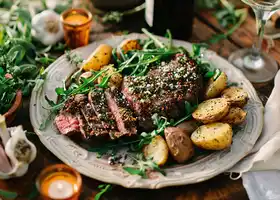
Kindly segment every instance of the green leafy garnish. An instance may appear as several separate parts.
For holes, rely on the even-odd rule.
[[[97,187],[100,189],[101,189],[101,191],[95,195],[94,200],[100,200],[100,199],[104,193],[108,192],[112,190],[112,185],[110,184],[102,184]]]
[[[208,43],[212,44],[217,43],[222,40],[228,38],[234,32],[238,29],[245,20],[247,16],[248,12],[246,8],[239,9],[235,9],[234,5],[229,2],[226,0],[220,0],[221,4],[221,5],[214,14],[220,25],[224,28],[228,29],[225,33],[213,35],[208,41]]]
[[[161,174],[165,176],[167,174],[163,171],[165,170],[160,169],[158,165],[151,160],[153,159],[146,159],[142,153],[140,153],[135,156],[137,157],[131,156],[130,156],[134,161],[135,163],[132,165],[127,165],[123,167],[124,170],[130,174],[134,175],[138,175],[144,178],[147,178],[147,171],[150,170],[156,171],[161,173]]]
[[[0,189],[0,196],[6,199],[16,199],[18,195],[16,192],[5,191],[5,190]]]

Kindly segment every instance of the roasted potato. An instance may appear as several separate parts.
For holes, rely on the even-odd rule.
[[[112,75],[111,76],[109,80],[109,84],[108,82],[109,87],[115,86],[116,87],[120,87],[120,86],[122,82],[122,76],[121,74],[117,72],[116,67],[115,69],[113,65],[107,65],[102,68],[102,70],[104,69],[108,69],[107,71],[102,74],[102,75],[98,77],[97,82],[98,80],[98,84],[100,84],[101,83],[104,76],[108,76]]]
[[[138,40],[131,39],[127,39],[125,40],[119,45],[118,56],[120,56],[120,54],[119,50],[122,50],[125,55],[128,51],[133,50],[140,50],[141,48],[141,47]]]
[[[220,95],[222,91],[226,88],[227,84],[227,75],[223,72],[221,72],[221,73],[217,79],[215,81],[213,76],[208,82],[206,87],[205,98],[205,99],[209,99],[214,98]]]
[[[226,148],[230,146],[232,141],[232,129],[230,125],[226,123],[222,123],[218,122],[219,123],[214,123],[200,126],[193,134],[192,132],[191,138],[192,142],[197,146],[204,149],[211,150],[221,150]]]
[[[234,106],[241,107],[241,108],[245,106],[247,102],[249,97],[248,98],[248,94],[244,89],[237,87],[230,87],[226,89],[222,92],[222,97],[227,99],[233,107]]]
[[[82,69],[86,71],[95,70],[95,71],[99,71],[101,68],[102,67],[109,64],[111,59],[112,51],[112,47],[108,45],[104,44],[100,44],[95,50],[88,58],[84,63],[82,66]]]
[[[193,118],[205,124],[214,122],[218,121],[228,114],[230,108],[230,104],[228,102],[225,98],[217,98],[213,99],[207,100],[199,104],[197,109],[192,113]]]
[[[187,120],[189,121],[185,121],[181,123],[178,125],[176,126],[180,128],[185,132],[183,133],[186,133],[189,137],[198,127],[198,122],[194,120]]]
[[[229,112],[221,121],[221,122],[228,123],[233,125],[237,125],[242,123],[246,118],[247,113],[245,113],[247,112],[238,107],[233,107],[231,108],[230,108]]]
[[[189,137],[181,128],[175,127],[166,127],[164,131],[166,140],[170,153],[176,162],[177,161],[178,163],[182,163],[186,161],[191,158],[194,154],[194,150],[193,145]]]
[[[143,151],[145,158],[152,158],[152,159],[157,165],[161,166],[165,164],[168,158],[168,147],[164,139],[159,134],[152,139],[151,143],[145,146],[144,145]]]

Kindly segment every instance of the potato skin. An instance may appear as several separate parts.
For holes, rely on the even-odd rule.
[[[221,121],[221,122],[228,123],[233,125],[237,125],[242,123],[246,118],[247,112],[238,107],[234,107],[230,108],[229,112]]]
[[[199,147],[204,149],[211,150],[221,150],[226,148],[230,146],[232,141],[232,129],[230,125],[226,123],[222,123],[218,122],[219,123],[214,123],[200,126],[191,136],[191,139],[194,144]]]
[[[112,47],[108,45],[104,44],[100,44],[95,50],[88,58],[82,66],[82,69],[86,71],[95,70],[95,71],[99,71],[101,68],[102,67],[109,64],[111,59],[112,53]]]
[[[227,84],[227,76],[223,71],[215,81],[213,77],[208,81],[205,94],[205,99],[209,99],[214,98],[220,95],[222,91],[226,88]]]
[[[125,55],[128,51],[133,50],[140,50],[141,48],[140,44],[139,44],[138,40],[131,39],[127,39],[123,41],[119,46],[120,48],[123,52]],[[119,54],[119,52],[117,53]],[[119,56],[121,55],[117,55]]]
[[[176,161],[179,163],[184,163],[194,155],[194,148],[192,143],[188,135],[181,129],[177,127],[166,127],[164,131],[166,140],[170,153],[174,159]]]
[[[199,104],[197,109],[192,113],[193,118],[205,124],[210,123],[216,122],[223,118],[229,112],[230,106],[230,105],[226,99],[222,98],[217,98],[213,99],[210,99],[203,102]]]
[[[162,166],[167,162],[168,156],[168,147],[165,141],[162,136],[158,135],[156,135],[148,145],[144,146],[143,151],[145,158],[152,158],[152,159],[157,165]]]
[[[100,76],[99,76],[97,80],[98,84],[100,84],[101,83],[104,76],[112,75],[109,80],[108,86],[111,87],[115,86],[116,87],[120,87],[120,86],[122,82],[122,75],[119,73],[115,71],[117,71],[116,68],[115,69],[113,65],[109,65],[102,67],[102,71],[104,69],[109,69],[105,72]]]
[[[198,122],[194,120],[187,120],[189,121],[185,121],[181,123],[178,125],[176,126],[182,129],[187,136],[190,136],[198,127]]]
[[[83,73],[82,73],[79,78],[79,83],[82,83],[82,78],[88,79],[89,78],[93,76],[92,72],[88,71]]]
[[[226,89],[222,92],[222,97],[227,99],[230,102],[231,106],[236,106],[241,108],[245,106],[249,98],[248,93],[243,89],[239,87],[230,87]]]

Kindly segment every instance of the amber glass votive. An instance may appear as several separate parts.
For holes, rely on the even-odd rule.
[[[73,49],[79,47],[87,45],[89,41],[90,29],[91,29],[92,15],[90,12],[84,9],[77,8],[73,8],[65,11],[61,14],[61,20],[63,24],[64,32],[64,38],[68,46]]]
[[[82,179],[80,174],[74,169],[66,165],[62,164],[57,164],[48,167],[43,170],[37,178],[36,184],[37,188],[40,193],[43,200],[78,200],[81,192],[82,184]]]

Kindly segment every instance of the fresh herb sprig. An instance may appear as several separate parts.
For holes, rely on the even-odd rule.
[[[41,86],[47,74],[43,73],[45,67],[54,62],[55,58],[49,55],[49,51],[52,47],[45,47],[41,50],[41,46],[32,40],[31,31],[32,28],[31,23],[31,16],[29,10],[23,3],[23,1],[17,1],[10,6],[9,10],[7,10],[5,16],[4,14],[0,16],[1,25],[0,26],[0,76],[1,86],[0,95],[1,101],[0,108],[1,114],[5,113],[10,107],[18,90],[21,90],[24,96],[29,96],[33,87],[39,82],[37,89]]]
[[[94,200],[100,200],[100,199],[104,194],[105,193],[106,193],[112,190],[113,186],[110,184],[100,184],[98,187],[99,190],[100,188],[100,192],[95,195]]]
[[[134,164],[132,165],[125,165],[123,168],[124,170],[130,174],[134,175],[138,175],[144,178],[148,178],[147,176],[147,172],[150,171],[155,171],[159,172],[163,175],[165,176],[166,174],[156,163],[151,160],[153,159],[146,159],[142,153],[138,153],[140,154],[136,154],[136,156],[130,156],[130,158],[132,158],[134,162]]]
[[[222,27],[227,29],[228,30],[224,33],[218,34],[213,35],[208,41],[210,44],[217,43],[222,40],[226,39],[236,31],[243,23],[246,19],[248,12],[246,8],[239,9],[235,9],[234,5],[229,2],[226,0],[218,0],[220,1],[220,3],[217,10],[214,14],[215,18],[217,19],[219,23]]]

